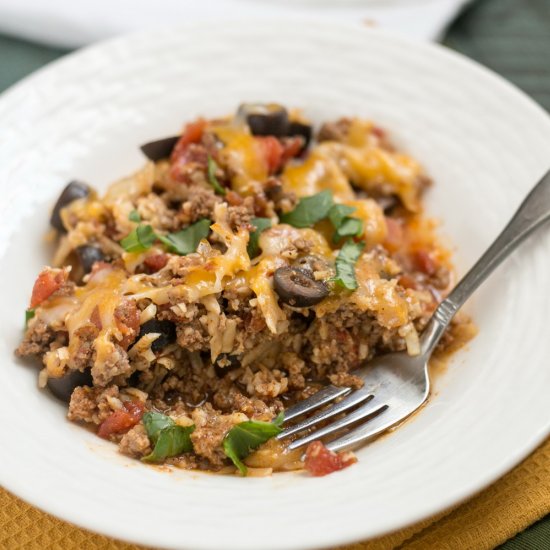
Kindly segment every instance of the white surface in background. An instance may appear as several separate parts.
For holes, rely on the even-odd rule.
[[[416,38],[436,40],[467,0],[199,0],[0,0],[0,31],[59,46],[76,47],[120,33],[192,21],[223,19],[230,21],[248,17],[261,18],[303,16],[340,21],[357,21],[368,20],[379,26]]]

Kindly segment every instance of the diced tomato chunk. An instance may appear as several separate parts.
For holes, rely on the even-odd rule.
[[[183,183],[189,183],[192,178],[192,174],[198,169],[206,172],[208,164],[208,150],[201,144],[190,143],[186,148],[182,149],[180,156],[172,158],[172,164],[170,168],[170,175],[173,180]]]
[[[417,284],[413,277],[409,276],[411,275],[404,274],[399,277],[398,282],[402,287],[410,289],[415,289],[417,288]]]
[[[431,276],[435,274],[437,270],[437,264],[432,255],[429,251],[423,250],[418,250],[414,255],[414,261],[416,268],[424,273],[429,276]]]
[[[119,344],[123,349],[127,349],[134,340],[138,334],[140,325],[140,313],[135,300],[128,299],[124,299],[120,305],[114,310],[114,318],[117,327],[122,336],[122,340],[119,341]]]
[[[373,126],[371,129],[371,133],[375,136],[380,139],[384,139],[386,136],[386,131],[383,129],[377,126]]]
[[[269,173],[271,174],[277,172],[282,165],[285,149],[280,141],[275,136],[260,136],[255,138],[260,145],[265,162]]]
[[[151,273],[156,272],[165,267],[168,261],[168,255],[160,253],[158,254],[154,254],[149,256],[145,258],[144,263]]]
[[[385,239],[384,244],[389,251],[392,252],[399,250],[403,244],[404,232],[403,226],[401,222],[395,219],[390,217],[385,218],[387,229],[387,234]]]
[[[314,441],[308,447],[306,451],[305,464],[305,469],[310,472],[313,476],[320,477],[345,468],[357,462],[355,455],[350,452],[336,453],[327,449],[321,441]]]
[[[115,411],[101,423],[97,432],[100,438],[108,438],[114,434],[121,434],[126,432],[131,428],[138,424],[142,417],[145,409],[144,403],[137,401],[126,401],[123,408]]]
[[[203,133],[207,123],[204,119],[198,119],[197,121],[189,123],[185,126],[184,130],[180,138],[176,144],[172,152],[171,157],[172,162],[174,161],[183,155],[190,144],[197,143],[201,140]]]
[[[300,136],[293,137],[284,139],[283,144],[284,149],[283,154],[282,163],[284,164],[289,160],[297,156],[301,153],[304,146],[304,138]]]
[[[64,270],[57,270],[49,268],[45,268],[39,275],[34,284],[31,297],[30,306],[31,309],[39,305],[47,299],[63,285],[67,281],[68,275],[68,271]]]

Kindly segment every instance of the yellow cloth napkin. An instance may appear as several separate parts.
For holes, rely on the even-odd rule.
[[[339,550],[424,550],[428,549],[447,550],[491,550],[550,512],[550,438],[517,467],[494,484],[465,503],[449,511],[389,535],[343,548]],[[142,547],[117,541],[89,532],[57,519],[27,504],[5,490],[0,488],[0,548],[10,550],[17,548],[35,549],[94,550],[103,549],[138,550]]]

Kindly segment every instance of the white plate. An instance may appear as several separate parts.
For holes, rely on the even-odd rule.
[[[462,271],[479,256],[550,162],[550,120],[545,113],[516,89],[479,66],[439,47],[413,43],[362,27],[274,21],[254,24],[203,25],[123,38],[89,48],[52,65],[17,86],[0,98],[0,256],[1,260],[0,409],[2,424],[1,481],[9,490],[52,514],[99,532],[145,544],[175,548],[278,549],[325,547],[379,535],[429,516],[479,491],[524,458],[550,431],[547,313],[550,309],[550,235],[546,231],[529,241],[478,293],[471,307],[481,332],[468,349],[456,355],[446,374],[436,381],[436,393],[427,407],[399,430],[360,450],[358,465],[320,480],[299,474],[277,475],[267,479],[244,479],[185,472],[166,473],[117,455],[114,447],[64,419],[65,408],[36,388],[36,371],[13,359],[33,279],[49,257],[41,238],[47,229],[48,209],[67,180],[78,176],[103,189],[110,181],[141,166],[139,143],[174,133],[186,119],[231,112],[239,102],[271,100],[302,108],[317,121],[347,114],[370,117],[391,130],[399,144],[423,162],[437,183],[429,193],[429,210],[444,220],[443,231],[458,247],[457,261]]]

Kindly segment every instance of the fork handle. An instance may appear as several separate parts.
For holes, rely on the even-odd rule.
[[[529,236],[539,227],[550,218],[550,170],[542,178],[525,199],[510,221],[493,243],[464,277],[459,282],[445,300],[441,302],[429,322],[421,338],[421,353],[429,355],[435,347],[456,313],[473,293],[500,264],[507,257]]]

